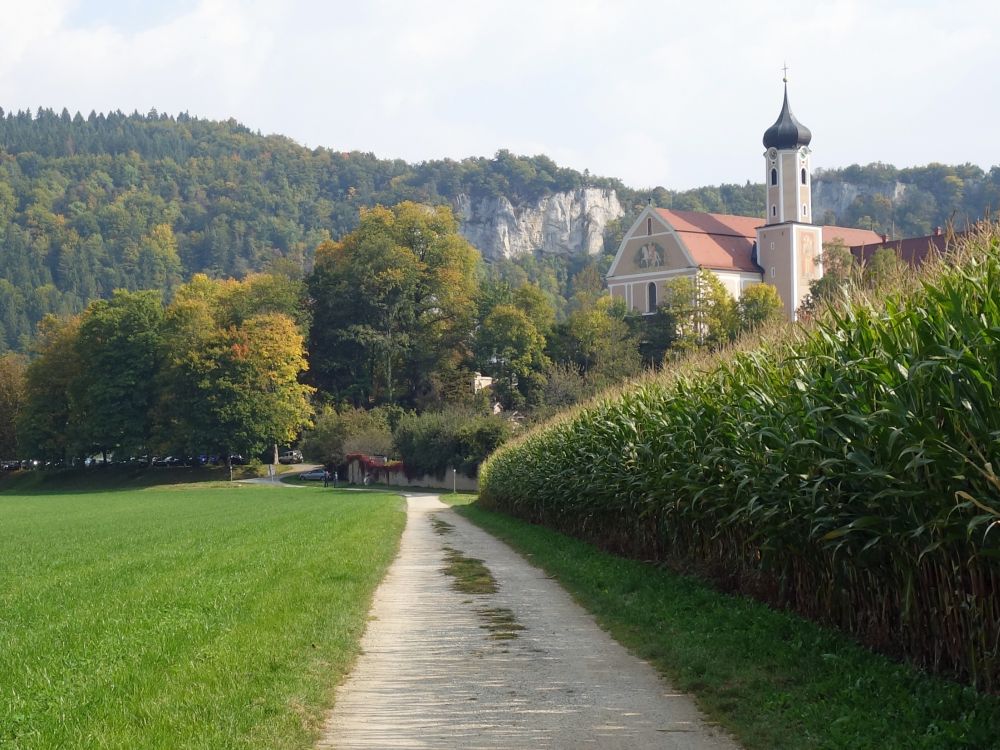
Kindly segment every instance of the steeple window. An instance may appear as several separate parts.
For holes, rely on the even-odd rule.
[[[770,184],[773,186],[777,185],[777,170],[774,168],[772,168],[770,174]]]
[[[806,169],[802,167],[801,174],[801,183],[802,185],[806,185],[807,181],[807,176]]]

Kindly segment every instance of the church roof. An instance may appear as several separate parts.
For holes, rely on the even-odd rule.
[[[882,242],[882,236],[874,231],[864,229],[848,228],[828,225],[822,227],[823,233],[823,242],[828,243],[836,240],[840,240],[848,247],[852,247]]]
[[[687,249],[696,265],[713,270],[729,271],[762,272],[752,257],[753,246],[756,240],[756,230],[764,224],[763,218],[655,208],[657,214],[675,230]],[[881,242],[881,236],[869,230],[830,226],[822,226],[822,239],[824,243],[839,239],[849,247]]]
[[[753,239],[756,235],[756,228],[763,224],[762,218],[660,208],[656,208],[657,213],[662,217],[678,232],[694,232],[717,235],[723,235],[747,237]]]
[[[763,144],[765,148],[792,149],[802,146],[808,146],[811,140],[811,131],[797,120],[790,110],[788,99],[787,83],[786,81],[782,108],[777,119],[773,125],[765,131],[763,138]]]
[[[859,262],[868,263],[878,250],[887,249],[893,250],[899,259],[914,267],[922,265],[932,253],[940,254],[945,252],[952,238],[938,229],[934,234],[925,236],[895,240],[869,242],[865,243],[849,243],[851,252]]]
[[[756,237],[756,228],[764,222],[759,218],[657,208],[657,212],[678,234],[696,265],[711,269],[756,272],[761,271],[751,259],[751,250]]]

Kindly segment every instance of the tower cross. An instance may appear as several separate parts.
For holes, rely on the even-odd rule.
[[[788,68],[787,63],[784,63],[782,68],[783,74],[783,82],[787,84],[787,72]]]

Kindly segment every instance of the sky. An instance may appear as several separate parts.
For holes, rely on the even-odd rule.
[[[1000,4],[993,0],[850,0],[793,3],[786,0],[693,1],[573,0],[326,0],[0,0],[5,34],[0,50],[0,105],[6,110],[141,111],[237,120],[254,130],[285,135],[309,147],[364,151],[409,161],[493,155],[497,150],[548,155],[561,165],[620,179],[633,188],[660,186],[673,189],[763,180],[762,133],[779,115],[785,63],[793,112],[812,132],[813,168],[882,161],[903,167],[936,162],[1000,165]]]

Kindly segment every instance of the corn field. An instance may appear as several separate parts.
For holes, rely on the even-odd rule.
[[[993,692],[1000,691],[1000,282],[1000,232],[988,226],[953,252],[932,262],[904,290],[874,295],[786,335],[718,359],[712,366],[647,380],[582,408],[501,448],[481,469],[481,503],[641,559],[682,564],[704,572],[731,588],[839,627],[874,648]]]

